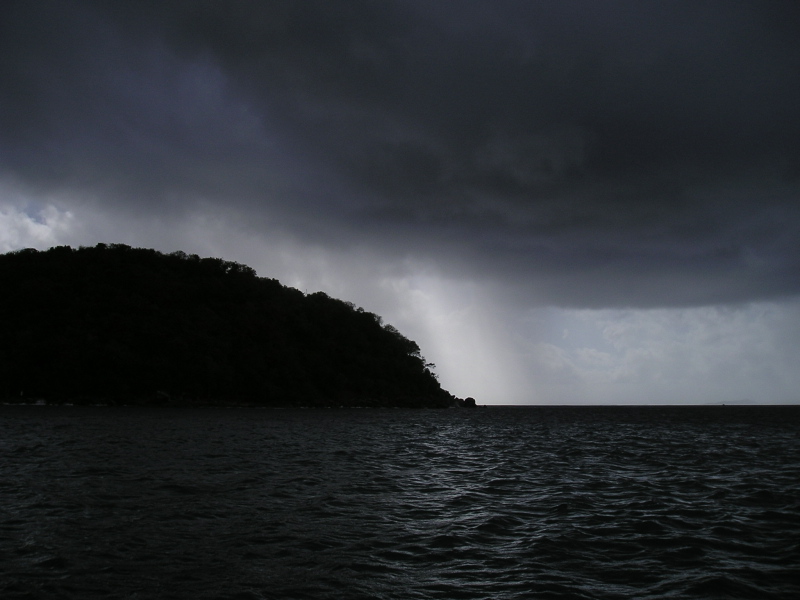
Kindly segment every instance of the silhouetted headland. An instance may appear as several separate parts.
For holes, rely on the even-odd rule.
[[[1,309],[0,335],[0,396],[7,402],[88,403],[209,406],[222,405],[281,407],[353,406],[378,407],[474,407],[474,399],[458,399],[442,388],[417,345],[376,315],[320,292],[307,294],[271,279],[258,277],[252,268],[233,262],[177,252],[169,254],[117,244],[75,248],[63,246],[44,251],[26,249],[0,255]]]

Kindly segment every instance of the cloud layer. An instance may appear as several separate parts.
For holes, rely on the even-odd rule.
[[[418,0],[201,3],[185,0],[127,3],[92,0],[11,0],[0,9],[0,243],[8,250],[25,243],[121,241],[170,249],[177,243],[220,252],[296,281],[356,295],[404,318],[448,356],[446,340],[481,338],[484,358],[450,350],[454,364],[476,364],[512,351],[519,363],[557,360],[541,345],[532,353],[510,340],[528,311],[589,311],[598,319],[617,311],[690,311],[719,307],[782,306],[800,293],[800,10],[796,2],[702,1],[473,1],[434,3]],[[568,371],[609,356],[574,353],[561,364]],[[519,390],[530,378],[523,365],[503,377]],[[483,290],[472,305],[457,296],[474,288]]]

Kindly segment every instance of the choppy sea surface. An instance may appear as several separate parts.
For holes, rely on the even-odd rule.
[[[511,599],[800,598],[800,407],[498,407],[440,410],[366,410],[149,409],[118,407],[4,407],[0,407],[0,598],[7,599],[207,599]]]

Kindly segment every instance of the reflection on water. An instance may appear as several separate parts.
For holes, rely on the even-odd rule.
[[[800,407],[593,408],[500,408],[434,411],[372,410],[311,411],[229,410],[150,410],[138,408],[0,407],[0,598],[538,598],[797,598],[800,590],[793,577],[800,562]]]

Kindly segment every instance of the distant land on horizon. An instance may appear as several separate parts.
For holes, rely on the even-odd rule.
[[[0,309],[5,317],[0,324],[0,398],[7,402],[142,404],[146,405],[311,407],[352,406],[438,408],[475,405],[473,399],[458,399],[442,388],[418,346],[374,314],[320,292],[306,294],[272,279],[257,276],[252,268],[238,263],[176,252],[170,254],[119,244],[99,244],[93,247],[55,247],[45,251],[26,249],[0,255]]]

